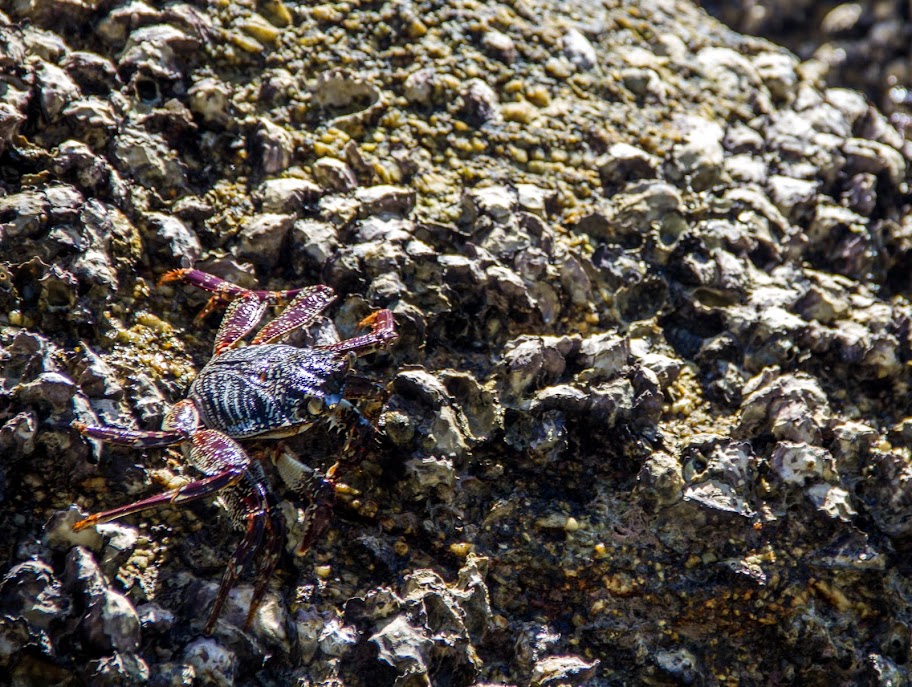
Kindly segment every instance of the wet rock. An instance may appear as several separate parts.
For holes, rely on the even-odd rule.
[[[329,113],[331,125],[355,134],[363,127],[376,119],[386,107],[386,95],[370,79],[341,69],[325,70],[318,76],[316,85],[313,91],[315,102]]]
[[[35,405],[49,406],[54,413],[60,414],[66,411],[77,389],[73,381],[65,375],[55,372],[43,372],[35,380],[21,385],[16,388],[17,397],[24,403]]]
[[[127,378],[127,397],[134,411],[144,426],[158,428],[165,413],[167,403],[164,397],[147,374],[137,373]]]
[[[476,223],[481,216],[488,216],[497,221],[505,221],[511,217],[516,207],[517,199],[514,193],[506,186],[491,186],[482,189],[472,190],[463,195],[463,220],[471,224]]]
[[[92,52],[82,51],[71,51],[61,60],[61,66],[78,85],[82,91],[88,95],[105,95],[120,86],[119,81],[114,64],[110,60]]]
[[[829,517],[847,523],[852,521],[858,514],[851,495],[848,491],[841,487],[830,484],[821,483],[813,485],[807,489],[807,495],[810,501],[822,512]]]
[[[314,177],[321,186],[331,191],[342,193],[350,191],[357,187],[358,182],[351,168],[343,161],[333,158],[324,157],[316,161],[313,168]]]
[[[129,129],[115,136],[112,149],[112,158],[118,169],[149,189],[155,189],[166,195],[174,194],[179,195],[186,187],[186,166],[158,135],[133,129]]]
[[[533,668],[530,683],[534,687],[555,687],[559,685],[583,685],[593,678],[600,662],[596,660],[589,662],[575,656],[550,656],[539,661]]]
[[[909,516],[909,505],[912,501],[912,465],[907,457],[897,453],[872,455],[869,470],[869,477],[860,488],[861,496],[875,522],[884,533],[895,538],[903,538],[912,534],[912,520]]]
[[[599,174],[603,184],[608,185],[622,185],[631,181],[654,178],[657,176],[660,164],[660,159],[626,143],[615,143],[597,161]]]
[[[435,88],[435,73],[433,69],[428,68],[424,68],[413,72],[406,78],[404,85],[404,94],[407,100],[412,103],[425,106],[430,105],[434,96]]]
[[[778,375],[776,369],[766,369],[747,383],[743,389],[744,397],[741,407],[741,419],[737,429],[738,437],[756,437],[768,432],[778,439],[814,445],[819,445],[825,428],[831,416],[828,400],[816,379],[804,373]]]
[[[296,147],[292,134],[281,127],[266,119],[262,119],[258,123],[256,128],[252,135],[250,145],[251,153],[255,167],[261,175],[266,176],[274,175],[286,169],[291,165],[292,157]]]
[[[307,608],[298,610],[294,616],[293,621],[295,629],[296,647],[301,658],[301,663],[305,665],[310,664],[320,647],[319,640],[323,627],[327,624],[324,618],[313,608]]]
[[[587,38],[579,30],[573,29],[569,29],[562,37],[562,46],[564,54],[570,62],[583,71],[587,71],[593,69],[598,63],[597,54],[595,49]]]
[[[34,412],[25,411],[16,415],[5,422],[0,429],[0,446],[6,451],[8,456],[27,456],[35,450],[35,437],[37,432],[38,420]]]
[[[722,141],[725,133],[719,124],[701,118],[691,117],[684,120],[681,125],[684,135],[684,142],[675,147],[674,154],[675,162],[680,173],[690,178],[696,189],[704,189],[715,183],[721,173],[723,165],[723,152]]]
[[[252,262],[263,267],[271,268],[278,262],[288,235],[294,223],[294,215],[268,213],[258,215],[245,222],[239,236],[238,257]]]
[[[268,213],[291,214],[300,215],[322,195],[322,189],[314,183],[305,179],[293,178],[266,179],[259,187],[256,194],[261,204],[262,211]]]
[[[148,665],[142,657],[133,652],[116,652],[111,656],[107,656],[89,662],[85,669],[92,684],[102,687],[126,687],[133,685],[146,684],[151,676]]]
[[[389,618],[383,618],[390,611],[383,608],[389,604],[374,604],[372,614],[378,616],[378,630],[367,640],[376,647],[378,660],[394,669],[397,674],[397,684],[406,684],[413,679],[426,680],[435,665],[446,665],[450,679],[456,684],[472,684],[478,669],[478,660],[469,642],[467,624],[474,632],[483,631],[490,622],[490,609],[482,577],[486,568],[486,560],[472,556],[454,586],[447,585],[435,572],[428,570],[418,570],[406,577],[401,598],[391,598],[393,606],[402,606],[406,613]]]
[[[231,110],[231,99],[232,93],[230,87],[223,82],[213,77],[206,77],[197,81],[188,89],[189,107],[192,112],[211,124],[221,127],[227,127],[232,123]]]
[[[781,212],[787,217],[794,219],[802,212],[814,207],[818,186],[817,182],[776,175],[771,175],[768,180],[771,198]]]
[[[701,678],[701,673],[697,658],[691,651],[682,648],[677,650],[657,651],[654,656],[654,660],[661,671],[680,684],[692,684]]]
[[[124,44],[130,32],[137,28],[154,24],[161,19],[161,12],[140,0],[136,0],[123,5],[115,7],[98,23],[95,31],[98,36],[110,44]]]
[[[332,224],[315,220],[303,219],[295,222],[290,233],[290,240],[294,257],[305,264],[318,268],[327,263],[336,253],[339,247],[338,229]]]
[[[352,650],[358,641],[358,634],[354,628],[350,626],[343,625],[338,618],[331,618],[322,623],[317,643],[324,655],[335,657],[340,657]]]
[[[792,99],[799,77],[797,69],[798,61],[793,55],[782,52],[763,52],[753,58],[752,63],[758,75],[775,100],[787,102]]]
[[[429,453],[437,453],[447,456],[462,455],[468,448],[464,433],[465,419],[451,403],[445,387],[437,378],[423,371],[413,370],[398,373],[393,383],[393,394],[388,403],[390,410],[384,422],[394,427],[393,436],[403,442],[418,442],[421,449]],[[419,469],[415,472],[416,478],[425,475],[426,471]],[[432,470],[435,475],[439,470]],[[416,464],[416,469],[422,466]]]
[[[682,474],[682,465],[672,456],[663,452],[656,452],[648,459],[639,472],[637,490],[649,501],[660,507],[672,504],[680,500],[683,495],[684,482]]]
[[[407,679],[429,674],[426,656],[432,651],[433,643],[423,630],[412,625],[404,618],[398,616],[378,632],[371,636],[369,641],[376,646],[379,660],[395,669],[398,676],[397,680],[406,683]]]
[[[213,639],[202,637],[188,644],[183,653],[183,661],[194,668],[196,678],[201,679],[218,687],[230,687],[235,684],[238,667],[238,659],[235,653],[221,645]]]
[[[742,442],[719,442],[710,440],[707,444],[701,445],[695,442],[688,450],[684,467],[684,474],[688,484],[684,490],[684,498],[712,510],[752,518],[755,514],[755,501],[753,493],[753,486],[756,481],[757,462],[749,444]],[[694,456],[701,456],[706,462],[702,470],[692,475],[693,466],[699,465],[699,461],[692,461]]]
[[[175,617],[172,612],[159,606],[154,603],[145,603],[136,608],[137,614],[139,618],[142,630],[145,632],[163,633],[168,631],[173,625],[175,621]]]
[[[110,588],[94,557],[84,548],[76,546],[67,555],[65,576],[66,588],[76,597],[81,598],[81,607],[85,609],[80,625],[86,640],[99,650],[130,652],[138,650],[140,639],[140,625],[138,616],[132,604],[124,595]]]
[[[533,184],[525,183],[519,183],[515,185],[517,197],[517,202],[519,207],[542,218],[549,214],[549,208],[554,200],[556,195],[554,191]]]
[[[131,31],[118,62],[118,73],[126,83],[135,75],[142,79],[149,79],[148,83],[139,85],[139,96],[148,101],[153,101],[161,98],[160,86],[177,81],[184,77],[179,58],[187,57],[199,49],[200,44],[197,38],[169,24],[159,24],[137,28]]]
[[[43,116],[49,121],[55,121],[67,105],[81,96],[80,89],[65,71],[55,65],[42,61],[35,68],[36,85],[39,96],[39,103]]]
[[[482,45],[487,52],[506,64],[510,64],[514,62],[517,56],[517,52],[515,42],[507,35],[494,29],[490,29],[485,31],[481,38]]]
[[[411,212],[415,204],[416,195],[414,191],[406,188],[389,185],[381,185],[357,189],[355,196],[365,207],[366,212],[372,215],[388,213],[404,216]]]
[[[818,447],[800,443],[786,442],[780,442],[775,446],[770,460],[771,466],[775,473],[783,482],[800,486],[817,481],[832,481],[836,479],[834,460],[828,451]]]
[[[566,368],[566,356],[578,349],[580,342],[569,337],[522,337],[509,343],[501,365],[505,375],[505,381],[511,393],[519,397],[535,386],[539,386],[554,382],[561,376]],[[593,364],[595,359],[593,354]]]
[[[498,120],[500,117],[499,104],[497,96],[493,89],[481,79],[471,79],[464,84],[460,93],[459,114],[469,125],[477,128],[489,122]]]
[[[877,141],[855,138],[849,138],[843,146],[848,172],[855,173],[886,174],[892,184],[897,185],[904,179],[907,166],[906,161],[900,152],[894,148]]]
[[[630,341],[627,337],[607,333],[581,339],[576,359],[585,369],[581,376],[587,380],[602,379],[609,379],[617,376],[628,362],[631,354]]]
[[[73,531],[73,525],[87,515],[75,506],[71,506],[67,510],[59,511],[52,515],[45,528],[44,539],[49,546],[56,549],[65,550],[75,546],[83,547],[93,551],[101,551],[103,543],[103,538],[96,528],[88,528],[78,531]]]
[[[432,494],[451,492],[455,485],[457,477],[451,460],[443,458],[426,457],[422,456],[409,459],[404,464],[408,488],[412,497],[416,499],[425,498]],[[437,496],[444,502],[453,500],[451,496]]]
[[[36,627],[47,630],[54,622],[64,620],[71,613],[72,599],[64,592],[61,582],[54,576],[53,569],[42,561],[34,560],[21,563],[11,568],[0,582],[0,606],[5,614],[11,617],[22,617]]]
[[[176,217],[162,213],[147,213],[146,220],[154,238],[152,243],[165,249],[166,255],[175,257],[181,267],[189,267],[195,265],[202,251],[202,247],[196,234],[182,221]]]

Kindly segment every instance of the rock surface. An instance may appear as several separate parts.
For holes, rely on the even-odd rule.
[[[728,30],[684,0],[360,3],[0,1],[0,522],[0,671],[14,685],[332,685],[897,684],[911,681],[908,550],[912,535],[911,146],[902,128],[853,90],[824,85],[818,59],[803,62],[775,44]],[[254,622],[243,628],[253,580],[243,574],[212,637],[199,634],[226,562],[240,538],[215,502],[161,509],[74,534],[71,525],[83,514],[135,501],[194,476],[177,452],[114,449],[80,437],[71,422],[155,429],[209,358],[219,317],[193,322],[205,299],[191,289],[156,285],[166,271],[191,264],[250,288],[281,289],[326,282],[340,295],[326,319],[292,338],[299,346],[356,335],[358,323],[375,308],[392,309],[401,338],[391,350],[359,360],[356,371],[386,391],[361,405],[380,431],[359,466],[340,471],[334,524],[305,557],[284,556]],[[287,443],[316,467],[333,466],[345,439],[316,429]],[[304,503],[273,478],[277,505],[294,535]],[[849,8],[827,26],[852,24]],[[258,456],[269,442],[246,442]]]

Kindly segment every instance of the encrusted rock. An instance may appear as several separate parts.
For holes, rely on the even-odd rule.
[[[343,161],[333,158],[324,157],[316,161],[313,168],[314,176],[319,184],[323,187],[335,192],[345,192],[350,191],[357,187],[358,183],[354,173]]]
[[[294,222],[294,215],[269,213],[258,215],[246,222],[240,233],[240,243],[238,247],[238,256],[261,266],[268,267],[274,266],[279,259],[285,242]]]

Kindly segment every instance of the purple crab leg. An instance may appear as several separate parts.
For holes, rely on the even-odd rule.
[[[105,523],[125,516],[165,505],[178,505],[210,496],[218,491],[239,481],[244,476],[244,468],[232,467],[227,470],[187,484],[183,486],[139,501],[106,511],[91,514],[73,525],[73,531],[79,531],[90,526]]]
[[[244,628],[249,628],[266,592],[273,573],[280,559],[285,533],[281,517],[272,517],[272,513],[266,521],[267,525],[265,540],[262,546],[262,552],[259,559],[260,563],[256,575],[256,582]]]
[[[71,426],[85,436],[121,446],[127,446],[137,448],[160,448],[175,445],[187,439],[186,435],[182,432],[176,430],[168,431],[141,431],[105,426],[91,426],[79,421],[73,421]]]
[[[117,445],[138,448],[161,448],[177,444],[188,439],[199,424],[199,415],[192,401],[186,399],[173,406],[166,416],[162,424],[162,431],[144,431],[105,426],[91,426],[79,421],[74,421],[71,426],[85,436]]]
[[[298,328],[310,325],[335,298],[334,292],[330,287],[323,285],[317,285],[304,288],[278,317],[265,325],[252,340],[252,344],[262,344],[269,343],[285,335]]]
[[[190,438],[191,443],[190,460],[207,477],[197,480],[175,489],[106,511],[93,514],[74,524],[73,528],[77,531],[94,524],[106,522],[134,513],[169,504],[177,505],[209,496],[226,487],[238,482],[248,470],[251,461],[240,445],[229,437],[215,430],[204,429],[194,432]],[[100,431],[114,428],[87,428]]]
[[[254,294],[258,300],[270,305],[285,305],[295,297],[302,289],[296,289],[280,291],[249,290],[210,274],[199,270],[186,268],[172,270],[163,275],[159,281],[160,284],[178,281],[194,285],[214,294],[203,309],[197,316],[198,320],[202,319],[218,306],[227,304],[241,296],[250,293]]]
[[[72,528],[77,531],[131,514],[170,504],[178,505],[211,496],[222,490],[232,520],[246,526],[245,536],[229,561],[204,630],[205,634],[211,634],[223,606],[241,571],[253,558],[265,540],[269,557],[261,569],[248,618],[248,624],[261,600],[281,550],[265,490],[265,476],[260,465],[252,461],[241,446],[232,438],[218,430],[198,429],[199,415],[191,401],[182,401],[169,412],[163,424],[167,429],[161,432],[138,432],[106,427],[88,427],[83,423],[73,423],[79,431],[92,437],[130,445],[168,445],[190,440],[189,461],[206,476],[175,489],[106,511],[95,513],[75,523]]]
[[[323,350],[329,350],[341,353],[350,351],[360,356],[386,348],[393,344],[398,338],[392,313],[387,308],[370,314],[359,323],[359,327],[370,327],[369,333],[329,345],[316,347]]]
[[[257,295],[248,291],[229,304],[216,335],[213,355],[217,356],[231,347],[247,334],[259,321],[268,306],[266,302],[260,300]]]
[[[232,555],[225,570],[208,619],[202,632],[207,635],[211,634],[230,591],[234,586],[241,572],[261,548],[264,537],[271,528],[269,511],[263,486],[248,474],[251,478],[231,489],[223,497],[229,507],[229,511],[242,513],[239,518],[246,527],[244,537]],[[252,603],[247,618],[247,623],[251,620],[256,610]]]

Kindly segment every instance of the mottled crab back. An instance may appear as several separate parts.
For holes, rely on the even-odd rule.
[[[188,395],[197,407],[202,421],[208,427],[218,429],[235,438],[289,436],[304,431],[319,421],[341,401],[345,378],[350,366],[349,357],[335,352],[316,349],[303,349],[281,344],[267,344],[230,350],[210,360],[191,386]]]

